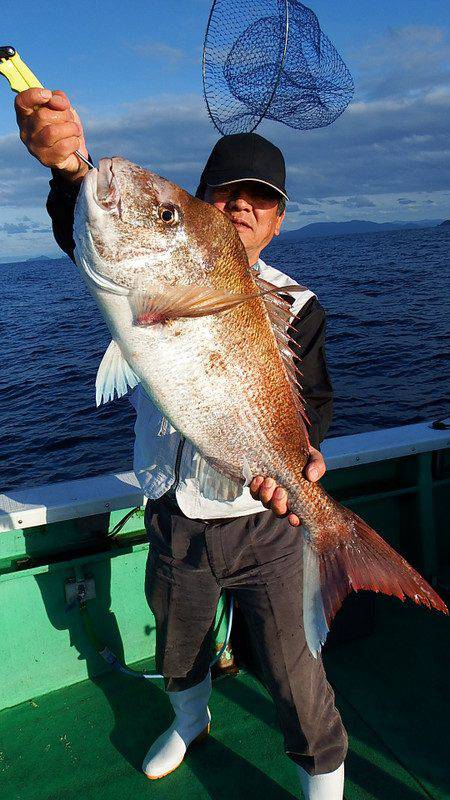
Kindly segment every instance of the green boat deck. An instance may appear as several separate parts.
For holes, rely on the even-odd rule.
[[[213,717],[211,734],[203,745],[193,748],[177,771],[159,781],[149,781],[141,772],[141,762],[151,742],[171,723],[171,710],[160,681],[139,680],[113,670],[98,654],[106,644],[122,662],[152,671],[155,648],[155,624],[143,592],[148,543],[143,524],[143,495],[134,475],[127,472],[14,491],[0,497],[0,800],[135,800],[147,797],[162,800],[226,800],[230,795],[243,800],[301,798],[295,766],[285,754],[272,699],[249,669],[216,678],[210,705]],[[334,621],[324,657],[328,676],[349,735],[345,800],[450,800],[450,622],[443,614],[387,597],[363,593],[348,599]],[[450,486],[450,430],[426,422],[327,440],[323,448],[329,470],[323,481],[332,496],[355,510],[434,584],[447,604],[450,598],[450,553],[449,520]],[[245,644],[249,636],[235,615],[232,639],[236,660],[245,665]],[[224,643],[227,618],[225,604],[219,603],[213,646]],[[85,592],[85,612],[66,608],[80,588]],[[375,598],[375,622],[371,619],[368,597]]]
[[[2,800],[134,800],[139,797],[226,800],[230,795],[248,800],[262,796],[275,800],[301,797],[293,763],[285,756],[272,702],[265,690],[251,673],[241,670],[238,675],[217,678],[211,699],[212,725],[210,738],[191,750],[180,768],[160,781],[150,782],[139,770],[148,745],[170,722],[172,712],[159,682],[142,681],[114,672],[61,689],[0,712],[0,783]],[[415,800],[419,798],[450,799],[450,784],[448,683],[450,674],[449,624],[444,616],[388,598],[376,597],[375,629],[369,636],[331,648],[325,655],[328,677],[335,690],[337,703],[349,734],[349,752],[346,764],[345,800]],[[151,667],[151,662],[139,662],[139,668]]]

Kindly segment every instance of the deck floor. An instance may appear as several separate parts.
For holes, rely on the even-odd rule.
[[[231,796],[244,800],[262,797],[278,800],[300,797],[294,765],[284,754],[272,702],[255,677],[242,671],[237,677],[224,677],[216,680],[210,705],[213,717],[211,734],[207,741],[191,751],[179,769],[160,781],[149,782],[139,769],[149,743],[171,722],[170,708],[159,684],[142,682],[112,672],[94,682],[89,680],[0,712],[0,794],[3,800],[131,800],[145,796],[162,800],[226,800]],[[450,737],[449,732],[450,622],[442,616],[386,598],[377,598],[377,623],[375,632],[369,637],[336,648],[326,655],[327,674],[336,691],[337,702],[349,734],[350,748],[346,764],[345,800],[416,800],[423,798],[450,800]]]

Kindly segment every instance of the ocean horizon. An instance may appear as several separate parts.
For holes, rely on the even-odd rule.
[[[328,437],[442,418],[450,415],[450,309],[449,253],[450,233],[448,228],[425,228],[333,236],[272,243],[262,255],[265,261],[285,272],[315,292],[327,313],[327,359],[335,395],[333,420]],[[4,310],[0,324],[3,346],[3,368],[0,381],[0,491],[132,469],[134,411],[126,397],[96,409],[94,384],[97,369],[111,336],[75,265],[66,257],[2,263]]]

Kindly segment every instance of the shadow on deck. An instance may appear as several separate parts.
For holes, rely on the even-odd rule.
[[[230,795],[241,800],[263,797],[278,800],[300,797],[294,765],[284,754],[272,702],[264,689],[253,676],[243,671],[237,676],[217,679],[210,704],[213,720],[211,735],[201,747],[193,748],[180,768],[160,781],[149,782],[140,771],[140,764],[150,742],[168,725],[172,714],[159,682],[151,684],[113,673],[63,689],[0,712],[0,783],[2,800],[135,800],[144,796],[164,800],[227,800]],[[445,617],[413,606],[404,607],[397,601],[377,597],[377,625],[372,636],[334,648],[326,657],[327,674],[336,692],[337,702],[349,734],[350,748],[346,764],[345,800],[418,800],[422,798],[450,800],[450,746],[449,727],[450,623]]]

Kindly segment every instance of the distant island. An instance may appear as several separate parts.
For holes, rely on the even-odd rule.
[[[38,255],[40,256],[35,256],[31,258],[26,259],[26,262],[32,262],[46,260],[44,261],[55,260],[57,259],[44,255]]]
[[[373,232],[386,232],[404,229],[434,228],[438,227],[450,228],[450,219],[444,220],[440,219],[430,219],[407,222],[403,221],[396,221],[381,223],[365,220],[353,220],[342,222],[325,222],[311,223],[294,230],[282,231],[279,238],[280,242],[294,242],[316,237],[339,236],[355,234],[363,234]],[[62,252],[59,256],[40,255],[25,259],[20,259],[21,263],[59,260],[66,257]],[[0,258],[0,263],[15,263],[13,257],[10,259]]]
[[[446,224],[450,225],[450,220],[435,219],[433,220],[422,220],[409,222],[393,221],[395,222],[377,223],[366,220],[354,220],[343,222],[326,222],[310,223],[299,229],[287,231],[280,234],[280,241],[296,241],[312,237],[335,236],[350,234],[400,230],[401,229],[416,229],[441,226]]]

